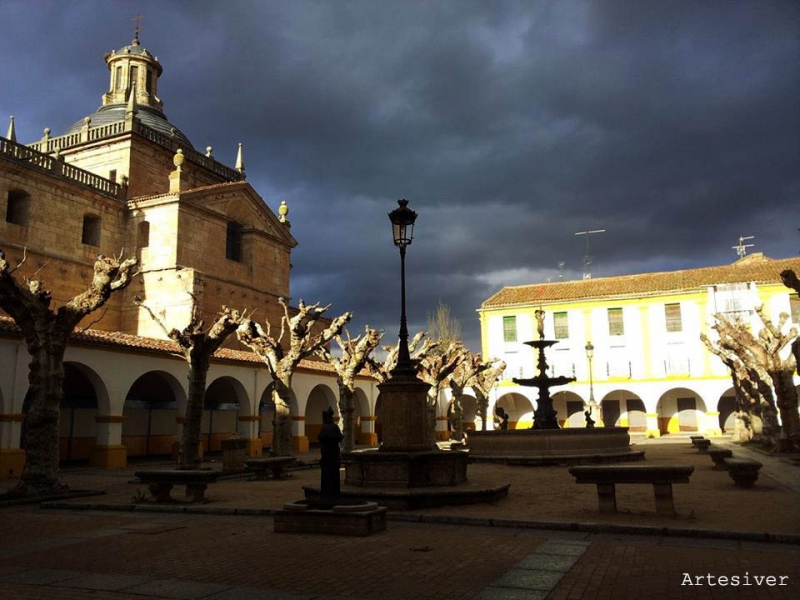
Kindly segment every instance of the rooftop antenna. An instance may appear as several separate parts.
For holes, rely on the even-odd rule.
[[[752,244],[744,244],[744,241],[754,239],[755,236],[739,236],[739,243],[737,246],[733,246],[732,249],[736,250],[739,259],[746,257],[747,248],[755,246]]]
[[[563,280],[563,274],[565,266],[565,262],[561,261],[558,262],[559,276],[559,280]]]
[[[583,259],[584,269],[583,278],[584,280],[591,279],[591,269],[592,257],[590,253],[590,243],[589,239],[592,234],[602,233],[606,232],[605,228],[600,230],[589,230],[575,233],[576,236],[586,235],[586,253]]]

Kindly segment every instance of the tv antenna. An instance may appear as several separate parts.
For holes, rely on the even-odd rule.
[[[752,244],[745,244],[744,242],[747,240],[752,240],[756,236],[739,236],[739,243],[737,246],[733,246],[732,249],[736,250],[737,254],[740,259],[746,257],[747,248],[755,246]]]
[[[584,269],[583,278],[584,280],[591,279],[591,271],[592,257],[590,251],[590,235],[607,232],[603,229],[599,230],[591,230],[576,232],[575,236],[586,235],[586,252],[583,259]]]

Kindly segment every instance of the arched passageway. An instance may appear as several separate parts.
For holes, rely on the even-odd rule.
[[[179,416],[179,407],[183,401],[185,395],[177,379],[171,374],[161,371],[152,371],[144,374],[135,381],[126,395],[123,410],[125,420],[122,425],[122,443],[126,448],[128,457],[143,456],[168,455],[173,452],[173,448],[179,441],[177,437],[177,420]]]
[[[628,427],[630,432],[645,432],[647,427],[645,406],[642,400],[635,394],[629,390],[620,389],[607,393],[601,402],[603,423],[607,427]]]
[[[334,393],[327,385],[320,384],[311,389],[306,406],[305,431],[310,445],[314,445],[318,443],[317,439],[322,427],[322,413],[329,408],[333,408],[334,412],[334,421],[338,420],[338,409],[336,397]],[[340,428],[343,424],[339,422]]]
[[[60,459],[64,461],[89,460],[96,444],[96,436],[97,426],[95,421],[98,411],[99,390],[95,387],[101,382],[99,377],[91,368],[79,363],[65,362],[64,367],[64,376],[63,395],[60,408],[59,439]]]
[[[239,431],[238,426],[238,419],[240,408],[246,398],[246,393],[242,385],[238,380],[228,376],[215,379],[208,387],[204,397],[201,437],[204,452],[214,452],[221,451],[221,441],[229,438]]]
[[[531,402],[524,396],[514,392],[504,394],[498,398],[494,408],[501,407],[509,414],[509,429],[528,429],[532,427],[534,418],[533,413],[534,408]]]
[[[660,398],[657,405],[658,421],[661,434],[687,433],[705,431],[707,425],[705,421],[706,406],[702,398],[695,392],[687,388],[674,388],[664,393]]]
[[[586,410],[584,401],[578,394],[568,391],[561,391],[552,395],[553,407],[556,411],[559,424],[562,428],[581,428],[586,426],[584,411]],[[597,415],[593,418],[597,421]]]

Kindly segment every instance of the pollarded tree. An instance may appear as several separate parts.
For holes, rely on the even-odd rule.
[[[798,400],[793,378],[797,366],[793,354],[783,357],[784,349],[798,338],[798,333],[796,327],[783,332],[789,315],[782,312],[777,325],[764,315],[762,306],[758,306],[755,311],[763,325],[756,338],[753,334],[748,324],[741,321],[727,319],[720,315],[715,315],[716,322],[713,327],[719,335],[718,347],[733,354],[744,364],[745,368],[767,376],[761,379],[771,382],[781,419],[781,430],[779,440],[774,449],[784,452],[800,449],[800,417],[798,417]]]
[[[783,283],[786,287],[794,290],[800,296],[800,280],[793,270],[784,270],[780,275]],[[795,358],[797,373],[800,374],[800,337],[792,342],[792,352]]]
[[[453,437],[457,440],[463,440],[463,408],[462,399],[465,388],[470,387],[475,395],[478,403],[478,414],[482,421],[482,429],[486,430],[488,398],[491,389],[498,377],[505,369],[505,363],[494,359],[484,362],[479,354],[475,354],[465,349],[464,359],[449,379],[449,384],[453,394]]]
[[[324,345],[317,350],[317,354],[335,369],[337,373],[337,382],[339,389],[339,411],[342,416],[343,424],[343,440],[342,444],[344,452],[352,452],[355,448],[356,429],[355,425],[354,412],[355,377],[365,367],[370,355],[378,346],[384,332],[369,328],[367,324],[364,335],[351,339],[348,332],[346,341],[339,334],[333,338],[337,343],[341,351],[341,356],[334,356]]]
[[[393,346],[386,345],[381,348],[388,353],[383,361],[379,363],[372,357],[368,357],[365,365],[374,379],[380,384],[385,382],[390,379],[391,373],[397,364],[399,352],[399,341]],[[425,337],[425,332],[418,332],[408,344],[410,354],[413,354],[417,348],[420,342]]]
[[[478,412],[482,420],[482,430],[486,431],[488,422],[487,417],[489,398],[491,390],[501,375],[505,370],[507,365],[503,360],[495,359],[491,359],[485,363],[481,364],[486,366],[480,370],[468,383],[475,394],[478,402]]]
[[[772,445],[776,443],[780,430],[773,393],[766,373],[755,368],[748,368],[738,357],[735,352],[716,343],[711,342],[705,334],[701,334],[701,339],[709,350],[720,358],[723,363],[730,371],[736,402],[736,418],[739,424],[744,430],[744,438]]]
[[[428,393],[428,414],[429,440],[432,446],[435,442],[436,411],[438,404],[439,393],[442,387],[465,358],[465,349],[462,343],[457,341],[432,340],[427,339],[415,357],[415,364],[418,378],[430,385]]]
[[[463,421],[463,405],[462,401],[465,389],[469,383],[478,373],[483,365],[480,355],[475,354],[464,348],[464,357],[449,379],[449,385],[452,392],[452,412],[448,411],[448,420],[451,424],[452,430],[452,439],[459,441],[464,440]]]
[[[22,331],[31,360],[29,367],[29,391],[31,405],[26,416],[26,464],[19,483],[12,493],[22,496],[58,496],[68,492],[68,487],[60,481],[59,462],[59,420],[64,378],[64,356],[70,336],[81,320],[103,306],[114,292],[125,288],[136,273],[132,272],[137,262],[135,259],[109,258],[99,254],[94,264],[94,274],[87,290],[67,301],[56,309],[51,309],[51,291],[45,290],[40,280],[27,280],[23,285],[12,275],[24,261],[12,269],[0,249],[0,306],[14,321]]]
[[[223,305],[220,315],[209,328],[204,329],[204,322],[198,314],[198,301],[192,294],[192,309],[190,322],[182,331],[176,328],[170,329],[135,295],[134,302],[148,313],[170,339],[176,342],[182,348],[179,354],[189,365],[189,390],[180,448],[179,469],[196,469],[200,467],[201,459],[199,452],[201,433],[203,405],[211,356],[239,326],[246,315]]]
[[[272,454],[278,456],[290,455],[291,448],[291,387],[293,375],[301,360],[310,356],[333,339],[336,335],[340,335],[344,327],[350,320],[353,314],[349,311],[335,318],[325,329],[318,333],[314,333],[314,326],[330,305],[320,308],[318,303],[308,306],[301,299],[295,316],[290,316],[289,307],[281,297],[278,303],[285,309],[281,322],[281,332],[277,340],[272,337],[270,323],[266,322],[266,331],[257,323],[249,319],[244,319],[237,330],[237,339],[254,351],[267,366],[273,380],[271,395],[275,408]],[[280,344],[286,332],[290,336],[286,347]]]

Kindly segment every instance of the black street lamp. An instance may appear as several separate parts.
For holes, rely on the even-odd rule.
[[[593,375],[592,362],[594,354],[594,347],[590,340],[585,347],[586,355],[588,359],[589,365],[590,392],[589,399],[589,405],[594,408],[596,405],[593,388]]]
[[[409,208],[407,200],[401,198],[398,202],[399,207],[388,214],[392,225],[394,244],[400,248],[401,266],[401,320],[399,337],[400,341],[397,365],[391,374],[414,376],[415,370],[411,360],[408,345],[408,335],[406,314],[405,287],[405,257],[406,247],[412,243],[414,224],[418,214]]]

